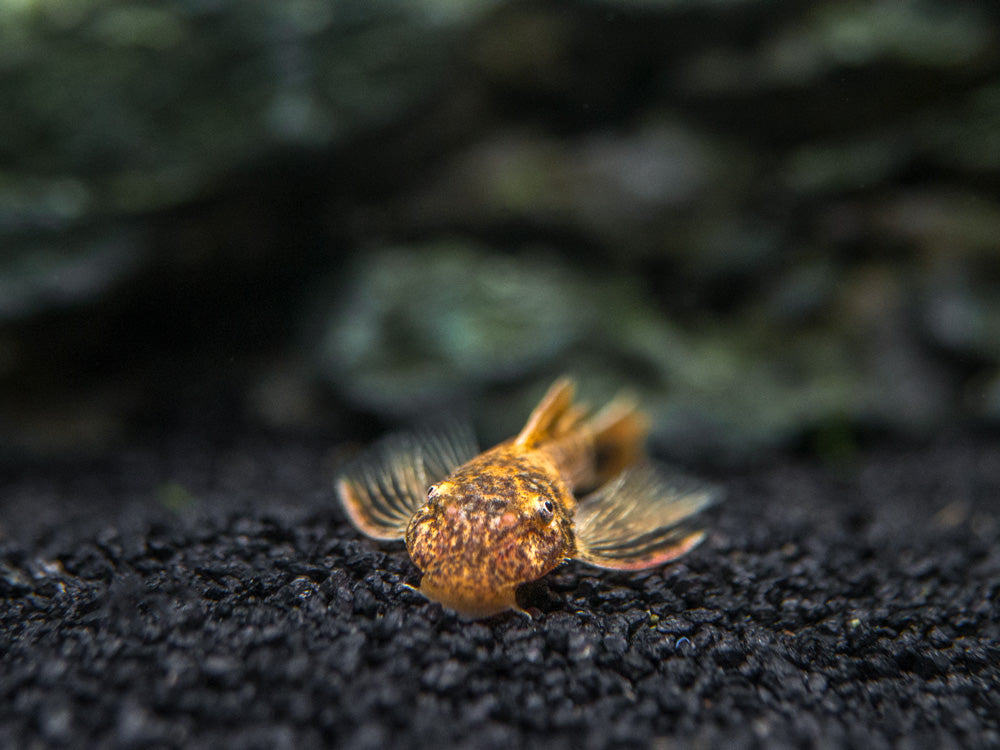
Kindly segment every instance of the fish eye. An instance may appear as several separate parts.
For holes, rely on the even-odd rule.
[[[552,516],[554,512],[554,505],[550,500],[546,499],[541,505],[541,514],[547,518]]]

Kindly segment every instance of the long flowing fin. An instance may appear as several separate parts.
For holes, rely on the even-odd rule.
[[[524,427],[514,440],[515,445],[527,448],[533,448],[559,434],[558,429],[577,424],[582,416],[579,407],[574,407],[572,402],[575,386],[569,378],[563,377],[554,383],[530,415]]]
[[[351,463],[337,479],[336,486],[339,498],[352,523],[364,534],[374,539],[387,541],[403,539],[410,519],[425,501],[428,487],[446,477],[479,452],[471,427],[465,423],[456,422],[418,431],[392,434],[378,442]]]
[[[708,485],[685,477],[665,475],[646,462],[626,470],[621,476],[582,500],[574,518],[577,547],[575,558],[597,567],[620,570],[639,570],[657,566],[679,557],[701,541],[706,534],[695,515],[720,499],[720,492]]]

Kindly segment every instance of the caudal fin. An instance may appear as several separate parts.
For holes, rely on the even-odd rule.
[[[574,386],[570,379],[562,378],[553,384],[531,414],[526,424],[514,441],[514,445],[530,449],[545,445],[574,489],[593,489],[618,476],[625,469],[639,462],[644,456],[643,446],[649,430],[648,420],[638,410],[634,398],[620,395],[596,414],[588,418],[587,407],[573,402]]]
[[[644,444],[650,428],[648,420],[638,409],[635,398],[623,395],[616,398],[593,417],[587,425],[593,433],[595,457],[595,485],[600,486],[621,474],[626,469],[641,461],[645,457]]]

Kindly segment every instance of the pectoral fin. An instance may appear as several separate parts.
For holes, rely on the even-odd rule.
[[[648,464],[641,464],[625,471],[616,479],[582,500],[575,515],[576,559],[601,568],[621,570],[639,570],[657,566],[679,557],[701,541],[706,534],[695,516],[718,499],[719,493],[708,485],[687,478],[669,477]]]
[[[407,526],[414,513],[424,504],[428,487],[448,476],[479,452],[471,428],[467,425],[455,423],[433,429],[389,435],[350,464],[338,478],[336,484],[338,496],[352,523],[365,535],[378,540],[398,540],[404,538]]]

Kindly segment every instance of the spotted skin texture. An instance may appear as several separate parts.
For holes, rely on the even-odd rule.
[[[661,565],[685,553],[705,536],[691,519],[712,501],[712,491],[669,483],[644,461],[642,446],[649,424],[630,399],[616,399],[591,417],[587,409],[573,402],[573,383],[561,378],[550,388],[517,436],[478,456],[472,440],[457,434],[389,439],[343,473],[336,484],[346,514],[359,530],[376,540],[405,539],[410,558],[423,573],[420,592],[467,617],[483,617],[517,607],[516,586],[540,578],[569,557],[600,568],[629,571]]]
[[[561,479],[555,463],[545,450],[526,450],[506,442],[464,465],[449,478],[430,487],[427,503],[415,513],[406,531],[406,545],[412,560],[424,573],[420,589],[430,597],[468,615],[482,616],[517,607],[514,592],[519,584],[539,578],[574,554],[573,514],[577,505],[570,487]]]

